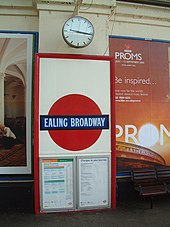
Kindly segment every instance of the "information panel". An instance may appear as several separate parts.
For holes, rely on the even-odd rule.
[[[67,158],[63,159],[41,159],[40,165],[41,175],[41,211],[47,211],[60,209],[64,209],[66,210],[75,208],[74,207],[74,184],[73,180],[74,168],[74,159],[72,158]]]
[[[113,131],[114,131],[114,102],[114,58],[106,56],[94,56],[38,53],[35,57],[35,68],[34,93],[35,97],[34,108],[34,170],[35,182],[34,186],[35,196],[35,213],[73,210],[94,209],[102,208],[115,207],[115,150],[113,143],[115,140]],[[111,181],[110,165],[111,159],[114,164],[112,171],[112,182]],[[110,194],[110,190],[111,184],[112,183],[112,191]],[[88,68],[88,73],[84,69]]]
[[[87,207],[109,207],[110,205],[110,174],[110,161],[109,156],[107,157],[98,157],[94,156],[96,157],[82,157],[78,159],[78,170],[79,177],[78,175],[79,183],[79,209],[83,208],[84,209]]]

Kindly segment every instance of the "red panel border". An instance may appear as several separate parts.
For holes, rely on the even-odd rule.
[[[40,59],[43,58],[55,58],[68,59],[101,60],[110,61],[110,89],[111,99],[110,97],[111,103],[111,152],[111,204],[111,208],[116,208],[116,161],[115,130],[115,84],[114,80],[115,76],[115,65],[114,60],[112,57],[106,56],[84,55],[63,54],[43,53],[39,53],[35,55],[35,60],[34,81],[34,204],[35,214],[40,214],[40,200],[39,169],[39,75]]]
[[[115,112],[116,112],[115,109],[115,61],[112,57],[110,60],[110,96],[111,116],[111,208],[115,209],[116,207],[116,130],[115,123],[116,125]]]

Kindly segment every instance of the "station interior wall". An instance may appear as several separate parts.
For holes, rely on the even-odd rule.
[[[62,27],[66,20],[72,16],[74,8],[70,8],[66,6],[62,8],[58,8],[52,5],[46,4],[47,5],[39,4],[37,7],[36,11],[30,12],[19,12],[14,8],[11,10],[1,10],[0,19],[0,30],[17,31],[33,31],[39,33],[39,53],[64,53],[98,55],[109,55],[108,37],[113,35],[120,36],[137,37],[149,39],[158,39],[167,40],[169,39],[170,17],[170,8],[157,6],[123,2],[116,1],[115,5],[111,7],[104,7],[100,6],[96,8],[91,6],[89,9],[87,8],[80,7],[79,16],[87,17],[94,25],[95,33],[94,39],[90,45],[84,48],[72,48],[65,43],[62,37]]]
[[[29,13],[19,12],[15,8],[11,10],[1,10],[0,19],[0,31],[31,31],[39,33],[39,53],[56,53],[98,55],[109,55],[109,36],[120,36],[137,37],[149,39],[157,39],[168,40],[170,36],[170,8],[166,7],[154,6],[141,4],[122,2],[116,1],[116,5],[110,9],[110,8],[103,9],[100,6],[97,13],[96,9],[86,9],[80,8],[79,15],[86,17],[93,23],[95,30],[95,36],[93,42],[85,48],[72,48],[65,43],[62,37],[62,27],[66,20],[72,16],[73,16],[73,9],[54,9],[48,5],[45,6],[40,4],[37,10]],[[127,200],[130,198],[126,195],[133,195],[133,190],[130,184],[120,180],[118,183],[118,193],[117,198],[118,202],[122,200]],[[26,206],[32,209],[33,205],[30,201],[32,201],[33,195],[31,187],[30,187],[21,192],[24,194],[25,200],[24,206]],[[14,204],[18,203],[18,206],[23,206],[22,199],[15,197]],[[7,204],[5,199],[3,204],[3,198],[2,200],[1,207]],[[1,191],[6,191],[6,186],[1,188]],[[18,195],[18,189],[15,194]],[[8,200],[12,201],[11,198]]]

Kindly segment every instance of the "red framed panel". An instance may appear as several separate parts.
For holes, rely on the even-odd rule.
[[[114,60],[112,57],[100,56],[79,55],[57,54],[52,54],[40,53],[35,55],[35,67],[34,88],[34,176],[35,208],[35,213],[38,214],[40,213],[40,188],[39,181],[40,183],[39,168],[39,158],[40,160],[39,151],[39,132],[40,124],[39,120],[40,116],[39,104],[40,96],[40,60],[44,58],[51,59],[73,59],[94,60],[109,61],[110,63],[110,92],[111,98],[110,96],[111,120],[111,208],[115,208],[116,206],[116,169],[115,136],[115,107],[114,80]]]

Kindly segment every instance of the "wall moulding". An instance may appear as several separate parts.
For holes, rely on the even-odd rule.
[[[147,5],[127,3],[119,2],[118,4],[117,2],[115,13],[110,17],[110,21],[125,21],[130,23],[149,24],[165,26],[170,26],[170,8],[166,7],[150,6]]]

